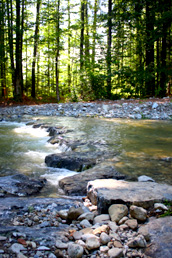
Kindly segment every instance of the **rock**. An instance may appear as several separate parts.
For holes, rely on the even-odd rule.
[[[45,185],[46,181],[45,179],[41,180],[30,179],[30,178],[24,175],[20,174],[16,174],[11,176],[0,177],[0,189],[2,189],[6,194],[7,195],[25,196],[26,196],[38,193]]]
[[[67,251],[70,258],[78,258],[82,257],[84,251],[83,247],[78,244],[69,244],[68,249]]]
[[[132,217],[140,221],[145,221],[147,218],[147,212],[144,208],[135,206],[136,205],[132,205],[130,208],[130,213],[131,217]]]
[[[7,237],[3,236],[0,235],[0,241],[3,241],[7,240]]]
[[[64,209],[66,210],[62,210],[58,211],[58,214],[61,218],[66,220],[68,217],[68,209]]]
[[[143,235],[145,239],[147,242],[150,241],[150,237],[151,239],[150,234],[148,228],[148,226],[146,225],[144,225],[140,227],[138,231],[138,235],[139,234]]]
[[[123,248],[123,246],[120,241],[116,240],[113,242],[114,247],[121,248]]]
[[[68,212],[68,216],[67,219],[69,220],[73,220],[77,219],[80,215],[84,213],[84,209],[83,211],[82,207],[77,208],[73,207],[71,207]]]
[[[145,238],[141,235],[138,236],[128,242],[127,245],[131,248],[145,248],[147,246]]]
[[[100,242],[104,245],[105,245],[109,242],[111,238],[110,239],[109,235],[104,232],[102,232],[100,236]]]
[[[113,222],[117,222],[117,224],[120,220],[121,219],[128,214],[128,209],[126,205],[120,204],[114,204],[110,206],[108,211],[111,219]]]
[[[99,227],[97,227],[97,228],[93,230],[93,234],[97,235],[95,234],[101,234],[103,232],[108,232],[109,228],[107,225],[103,225]]]
[[[109,221],[108,223],[109,227],[113,232],[117,232],[118,228],[118,227],[116,223],[116,222]]]
[[[98,239],[95,237],[91,237],[87,239],[86,242],[86,247],[89,251],[90,250],[96,249],[100,247],[100,243],[99,239]]]
[[[17,258],[27,258],[27,256],[23,255],[25,254],[19,253],[17,254]]]
[[[63,241],[57,240],[55,244],[55,246],[59,249],[67,249],[68,248],[68,244],[66,243],[61,242]]]
[[[112,258],[119,258],[123,256],[123,250],[120,248],[113,248],[109,250],[108,253],[109,257]]]
[[[86,219],[85,219],[81,221],[80,224],[83,228],[91,227],[92,226],[88,220]]]
[[[103,253],[107,253],[109,249],[108,246],[100,246],[100,252]]]
[[[171,246],[172,240],[172,226],[171,228],[172,222],[172,216],[166,216],[168,217],[158,218],[153,218],[148,222],[146,226],[148,231],[150,235],[151,240],[151,244],[147,246],[146,250],[145,251],[145,255],[148,257],[155,258],[159,257],[157,258],[171,257],[172,251],[172,244]]]
[[[109,178],[124,179],[127,177],[126,176],[118,172],[114,167],[115,166],[108,166],[107,163],[105,165],[101,163],[99,166],[99,164],[94,167],[76,174],[72,176],[63,178],[59,182],[59,186],[64,190],[67,195],[72,195],[76,196],[81,195],[86,195],[87,193],[87,188],[90,188],[87,185],[90,180],[94,180],[98,178]],[[102,157],[104,157],[106,155],[102,153]],[[95,204],[92,199],[91,200],[93,204]],[[89,194],[89,190],[88,193],[88,197],[90,198]],[[95,153],[91,155],[94,155],[95,157]]]
[[[93,224],[98,224],[96,223],[101,224],[105,224],[109,222],[110,218],[109,214],[102,214],[97,216],[96,216],[93,221]]]
[[[152,109],[156,109],[158,106],[158,105],[155,101],[152,106]]]
[[[89,182],[88,192],[89,198],[95,200],[98,205],[98,213],[106,213],[110,205],[117,202],[126,203],[132,205],[132,204],[146,208],[153,207],[154,203],[161,202],[165,199],[172,201],[172,186],[165,184],[160,184],[153,182],[129,182],[120,180],[110,179],[97,179]]]
[[[56,258],[56,255],[52,253],[51,252],[48,256],[48,258]]]
[[[88,212],[86,213],[84,213],[80,215],[80,216],[76,219],[80,221],[86,219],[87,219],[87,220],[92,222],[94,218],[95,214],[94,216],[94,213]]]
[[[13,246],[10,247],[10,249],[12,252],[17,254],[21,252],[19,251],[26,250],[26,248],[24,248],[22,244],[19,244],[15,243],[11,245]]]
[[[86,228],[79,230],[84,234],[93,234],[93,229],[91,228]]]
[[[73,233],[73,238],[76,240],[80,240],[82,238],[83,232],[79,231],[77,231]]]
[[[70,170],[79,172],[87,169],[95,165],[95,160],[90,158],[90,159],[84,157],[81,153],[76,153],[76,152],[74,153],[70,153],[70,155],[66,154],[53,154],[46,156],[45,161],[46,165],[50,167],[60,168],[64,168]]]
[[[128,219],[125,223],[127,226],[133,230],[137,229],[138,225],[137,220],[135,219]]]
[[[161,203],[155,203],[154,205],[154,209],[159,209],[163,211],[167,211],[168,209],[168,207]]]
[[[50,250],[50,248],[45,246],[40,246],[36,249],[39,251],[46,251]]]
[[[144,175],[140,176],[138,178],[139,183],[140,182],[155,182],[152,178]]]

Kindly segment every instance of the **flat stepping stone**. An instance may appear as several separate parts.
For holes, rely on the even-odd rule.
[[[120,180],[110,179],[97,179],[88,183],[87,188],[87,194],[93,204],[97,205],[99,213],[106,213],[108,209],[111,204],[120,203],[124,204],[140,206],[146,208],[153,207],[154,203],[161,202],[164,200],[172,201],[172,186],[165,184],[160,184],[153,182],[129,182]]]

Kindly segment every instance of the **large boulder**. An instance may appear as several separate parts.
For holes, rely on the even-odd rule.
[[[146,231],[148,231],[150,235],[151,240],[151,244],[147,246],[146,251],[145,250],[146,257],[158,258],[171,257],[172,251],[172,216],[169,216],[161,218],[155,219],[157,218],[151,218],[149,222],[145,225],[140,228],[146,228]]]
[[[108,209],[111,204],[124,204],[140,206],[146,208],[153,207],[154,203],[158,202],[162,202],[164,199],[172,201],[172,186],[165,184],[160,184],[153,182],[129,182],[120,180],[110,179],[97,179],[99,180],[90,181],[87,186],[87,194],[93,204],[98,204],[98,211],[101,213],[106,213]]]
[[[11,176],[0,177],[0,192],[1,196],[11,195],[20,196],[26,196],[38,193],[44,186],[46,182],[46,180],[44,179],[38,180],[40,179],[31,179],[25,175],[20,174],[16,174]]]
[[[60,168],[64,168],[70,170],[79,172],[87,169],[94,166],[96,164],[96,160],[87,156],[86,154],[74,153],[69,153],[71,154],[65,153],[61,153],[63,154],[53,154],[46,156],[45,161],[46,165],[50,167]]]
[[[59,186],[64,190],[66,194],[70,195],[74,195],[78,196],[81,195],[85,195],[87,192],[87,185],[90,180],[94,180],[100,178],[98,179],[106,178],[125,179],[125,175],[121,174],[109,163],[109,165],[106,163],[102,163],[98,165],[97,165],[93,168],[86,170],[73,176],[67,177],[64,178],[59,181]]]

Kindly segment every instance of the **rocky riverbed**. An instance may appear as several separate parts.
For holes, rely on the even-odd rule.
[[[82,117],[89,116],[93,117],[98,116],[102,116],[108,118],[119,118],[142,119],[165,120],[172,120],[172,101],[169,97],[162,99],[150,99],[146,101],[144,100],[124,100],[118,101],[104,102],[98,101],[100,102],[86,103],[82,102],[78,103],[72,103],[50,104],[37,105],[25,106],[17,106],[13,107],[13,106],[4,107],[0,108],[0,115],[1,119],[8,116],[11,117],[11,116],[15,119],[20,116],[27,115],[35,116],[33,115],[48,116],[65,116]]]
[[[24,176],[16,175],[2,178],[0,184],[0,258],[9,258],[13,257],[22,258],[49,258],[62,257],[70,258],[89,257],[93,258],[120,257],[126,258],[131,257],[138,257],[142,258],[151,257],[160,258],[171,257],[172,247],[172,231],[171,226],[172,216],[159,217],[165,213],[171,216],[172,186],[154,183],[151,178],[143,177],[138,181],[142,182],[129,182],[126,176],[119,173],[111,162],[115,157],[115,153],[103,151],[97,151],[104,142],[88,143],[94,146],[96,151],[77,153],[78,146],[89,144],[81,141],[66,141],[61,135],[68,133],[67,129],[44,125],[37,122],[33,124],[34,128],[43,127],[49,130],[50,142],[58,145],[64,150],[63,154],[46,156],[45,162],[51,167],[63,167],[81,172],[71,177],[65,178],[60,181],[60,185],[63,189],[62,194],[68,194],[68,197],[64,195],[60,198],[27,198],[17,196],[27,196],[35,193],[32,188],[35,183],[37,192],[46,184],[44,180],[36,181]],[[134,102],[130,101],[113,102],[50,104],[36,106],[0,107],[0,120],[7,119],[13,120],[29,116],[71,116],[78,117],[83,116],[117,118],[172,120],[172,100],[168,98],[163,100],[151,99],[145,102],[140,100]],[[164,205],[165,201],[169,206]]]

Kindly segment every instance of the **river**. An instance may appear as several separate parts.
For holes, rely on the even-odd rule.
[[[172,184],[172,121],[132,120],[122,119],[88,118],[60,117],[31,117],[26,119],[28,121],[40,119],[40,123],[44,122],[53,124],[55,126],[63,126],[72,131],[62,136],[66,139],[75,140],[81,140],[90,144],[80,146],[76,151],[96,151],[97,142],[100,149],[106,151],[110,150],[115,152],[114,160],[117,170],[122,173],[132,176],[146,175],[152,177],[155,181]],[[45,156],[49,154],[62,152],[64,150],[57,148],[57,144],[53,145],[47,142],[49,138],[48,134],[45,129],[35,128],[23,121],[9,122],[2,121],[0,124],[0,166],[1,176],[10,175],[19,172],[34,177],[45,177],[48,181],[48,189],[43,195],[56,196],[56,187],[60,178],[75,174],[76,172],[67,170],[47,167],[44,162]]]

